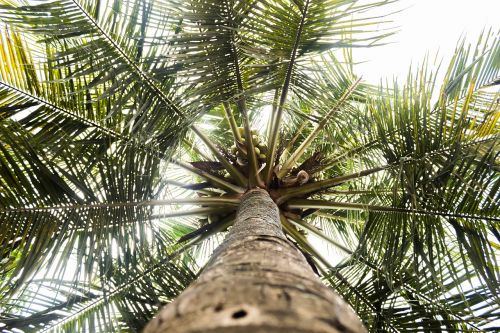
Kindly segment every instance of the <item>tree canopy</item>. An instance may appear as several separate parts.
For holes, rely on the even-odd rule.
[[[486,30],[474,45],[461,39],[449,64],[438,66],[428,59],[409,71],[406,82],[390,82],[376,86],[365,83],[353,68],[352,47],[380,47],[394,33],[387,17],[378,17],[370,10],[384,6],[389,14],[393,1],[321,0],[60,0],[40,1],[0,0],[0,330],[48,331],[139,331],[162,305],[174,299],[195,277],[232,222],[241,194],[249,187],[266,187],[280,207],[283,228],[325,282],[349,302],[370,331],[409,332],[499,330],[500,168],[499,159],[500,99],[500,32]]]

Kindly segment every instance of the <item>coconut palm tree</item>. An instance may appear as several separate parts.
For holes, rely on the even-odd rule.
[[[500,41],[498,32],[486,31],[474,47],[461,40],[449,65],[437,69],[429,59],[409,74],[407,80],[374,86],[364,83],[353,69],[352,48],[378,46],[394,31],[379,29],[385,18],[377,16],[371,9],[391,10],[391,1],[323,0],[52,0],[46,1],[0,0],[0,329],[7,332],[85,332],[137,331],[158,332],[360,332],[459,331],[498,331],[500,312],[498,259],[500,208],[499,130],[500,126]]]

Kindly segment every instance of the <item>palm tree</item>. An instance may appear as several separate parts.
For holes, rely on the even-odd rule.
[[[396,82],[376,86],[366,84],[353,72],[352,48],[377,46],[394,31],[374,28],[385,20],[369,10],[389,5],[394,1],[321,0],[112,0],[54,0],[46,1],[0,0],[0,328],[5,331],[81,332],[140,331],[163,305],[169,303],[147,327],[147,332],[216,332],[225,331],[363,332],[363,325],[372,332],[495,331],[500,318],[500,272],[498,265],[500,206],[499,130],[500,126],[500,34],[486,31],[474,47],[461,40],[448,67],[436,71],[428,60],[410,73],[404,85]]]

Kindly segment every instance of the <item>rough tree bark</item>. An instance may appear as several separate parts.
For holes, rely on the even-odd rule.
[[[243,196],[237,215],[236,221],[223,243],[215,252],[203,272],[176,300],[164,307],[147,326],[144,332],[149,333],[167,332],[171,333],[218,332],[267,332],[319,332],[366,332],[360,321],[348,305],[333,291],[321,283],[298,249],[286,239],[281,228],[278,208],[265,190],[251,190]]]

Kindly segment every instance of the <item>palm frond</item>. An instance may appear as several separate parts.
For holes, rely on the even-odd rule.
[[[241,194],[251,187],[265,187],[280,208],[282,225],[289,240],[304,254],[315,271],[351,303],[370,330],[395,332],[422,331],[495,331],[499,315],[500,274],[498,266],[500,200],[499,153],[500,108],[499,97],[500,43],[496,32],[486,31],[474,47],[461,41],[445,73],[435,72],[428,60],[409,74],[406,82],[374,87],[363,83],[353,69],[350,48],[379,45],[392,31],[377,28],[387,17],[370,16],[370,8],[383,8],[394,1],[320,0],[252,0],[126,1],[72,0],[28,1],[0,0],[0,329],[29,331],[139,331],[160,305],[170,301],[192,281],[234,220]],[[266,127],[267,144],[261,141]]]

